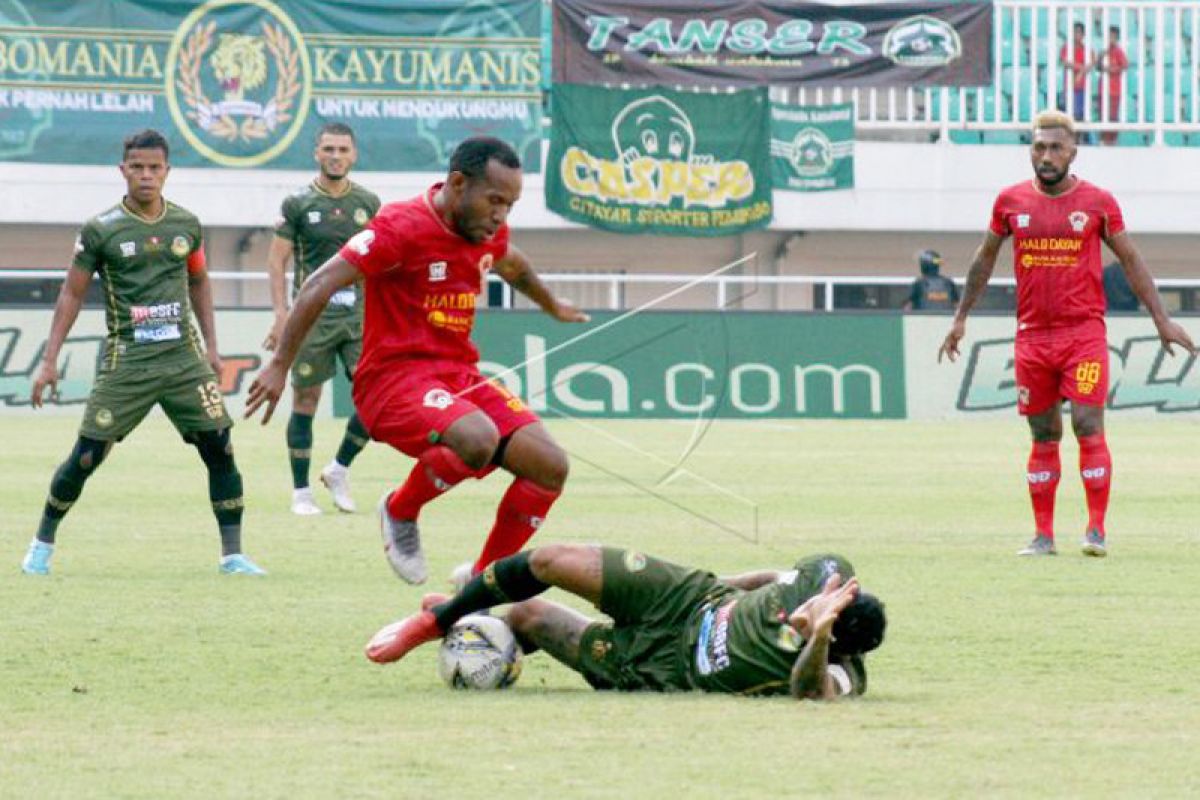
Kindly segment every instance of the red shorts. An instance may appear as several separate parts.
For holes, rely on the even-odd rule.
[[[1106,339],[1090,333],[1083,336],[1066,334],[1055,338],[1043,337],[1031,340],[1018,337],[1015,348],[1015,368],[1018,391],[1018,410],[1023,415],[1030,416],[1044,413],[1064,398],[1081,405],[1102,406],[1106,403],[1109,385],[1109,353]]]
[[[495,423],[501,437],[508,436],[520,428],[539,421],[539,417],[497,380],[483,377],[474,365],[461,365],[444,362],[426,364],[407,362],[385,377],[369,382],[356,379],[353,385],[355,406],[360,419],[374,440],[385,442],[414,459],[435,443],[456,420],[474,411],[481,411]]]

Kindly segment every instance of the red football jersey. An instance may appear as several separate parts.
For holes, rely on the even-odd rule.
[[[365,275],[365,304],[362,353],[355,374],[355,381],[370,380],[404,360],[438,360],[474,364],[480,357],[470,338],[475,316],[475,306],[487,273],[495,261],[507,255],[510,229],[503,224],[488,241],[472,244],[449,228],[433,208],[433,197],[443,184],[436,184],[423,195],[407,201],[386,204],[361,232],[350,238],[339,254]]]
[[[1110,192],[1079,179],[1074,188],[1058,196],[1049,196],[1038,189],[1033,181],[1022,182],[1001,191],[993,206],[990,230],[999,237],[1013,236],[1014,271],[1018,290],[1018,332],[1075,326],[1093,319],[1103,322],[1106,305],[1102,281],[1101,240],[1125,231],[1121,210]]]

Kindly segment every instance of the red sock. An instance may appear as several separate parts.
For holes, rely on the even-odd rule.
[[[390,496],[387,502],[388,513],[395,519],[416,520],[422,507],[427,503],[474,473],[451,449],[443,445],[438,445],[428,449],[421,454],[404,484]]]
[[[1079,465],[1086,496],[1089,515],[1088,530],[1098,530],[1102,536],[1105,531],[1105,518],[1110,494],[1112,471],[1112,461],[1104,433],[1079,438],[1080,452]]]
[[[1053,538],[1053,523],[1056,492],[1060,477],[1061,468],[1058,442],[1034,442],[1027,466],[1027,479],[1034,513],[1036,533]]]
[[[545,489],[524,478],[516,478],[509,487],[499,505],[495,523],[480,555],[473,567],[473,573],[477,574],[494,561],[518,552],[537,530],[560,493]]]

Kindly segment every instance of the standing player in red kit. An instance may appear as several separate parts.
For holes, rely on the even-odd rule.
[[[1126,232],[1120,208],[1110,193],[1068,172],[1077,152],[1074,124],[1067,114],[1048,110],[1035,119],[1031,154],[1036,179],[1003,189],[994,203],[990,226],[970,266],[963,298],[937,357],[957,358],[967,316],[988,284],[1003,239],[1012,235],[1018,295],[1015,367],[1019,410],[1028,420],[1034,441],[1027,474],[1037,533],[1019,555],[1055,555],[1053,521],[1055,495],[1060,475],[1059,443],[1062,437],[1062,399],[1071,400],[1071,424],[1080,446],[1079,464],[1090,515],[1082,550],[1087,556],[1106,556],[1105,520],[1112,472],[1111,458],[1104,434],[1104,409],[1110,384],[1100,243],[1104,242],[1117,257],[1132,288],[1151,315],[1163,346],[1170,354],[1174,343],[1195,354],[1196,348],[1187,332],[1169,318],[1141,257]]]
[[[552,294],[539,279],[525,256],[510,244],[506,220],[522,189],[520,159],[509,145],[491,137],[466,139],[451,155],[448,178],[414,199],[385,205],[374,219],[301,286],[272,360],[250,387],[246,416],[265,404],[264,424],[269,420],[284,386],[286,373],[303,339],[334,291],[365,278],[364,348],[355,375],[353,395],[357,413],[373,439],[384,442],[418,460],[404,484],[381,499],[380,512],[385,551],[395,572],[408,583],[424,583],[428,574],[417,522],[421,507],[468,477],[482,478],[499,465],[516,476],[499,505],[495,524],[472,570],[477,573],[493,561],[518,551],[537,529],[562,490],[568,471],[568,459],[532,411],[496,381],[483,379],[476,366],[479,354],[470,339],[477,298],[491,269],[553,317],[563,322],[586,322],[589,316]]]

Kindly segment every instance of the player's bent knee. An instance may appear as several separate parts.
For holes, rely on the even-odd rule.
[[[233,448],[229,428],[225,428],[218,431],[205,431],[194,434],[188,439],[197,449],[204,463],[211,471],[221,473],[231,473],[236,471],[236,466],[233,454]]]
[[[544,583],[556,585],[568,574],[579,567],[588,556],[589,546],[573,544],[550,544],[537,547],[530,552],[529,559],[530,569],[536,579]]]
[[[541,471],[539,483],[542,487],[551,491],[561,491],[567,479],[570,469],[569,460],[565,452],[555,445],[548,450]]]

